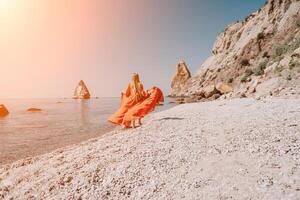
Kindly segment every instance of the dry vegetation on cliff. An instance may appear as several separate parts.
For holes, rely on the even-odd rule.
[[[280,1],[274,0],[269,0],[263,8],[250,15],[243,21],[234,23],[226,27],[224,31],[220,33],[213,47],[212,54],[201,66],[197,74],[186,82],[182,90],[173,92],[173,96],[188,96],[191,101],[201,101],[209,99],[240,97],[257,97],[273,95],[289,95],[291,90],[293,90],[294,95],[300,95],[300,22],[300,1],[296,0],[284,0]],[[203,93],[213,86],[217,87],[220,84],[226,84],[233,88],[232,92],[207,98]]]

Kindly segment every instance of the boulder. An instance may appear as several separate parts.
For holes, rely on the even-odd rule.
[[[211,98],[213,100],[215,100],[221,97],[222,96],[218,93],[214,94]]]
[[[185,102],[185,98],[175,98],[175,103],[180,104],[186,103]]]
[[[81,81],[78,84],[78,85],[75,90],[73,98],[76,99],[90,99],[90,94],[88,89],[86,85],[83,80],[79,80]]]
[[[28,108],[27,111],[30,112],[39,112],[43,110],[39,108],[38,108]]]
[[[239,98],[247,98],[247,95],[243,92],[239,94]]]
[[[293,52],[292,57],[295,57],[300,58],[300,47],[298,48]]]
[[[289,64],[291,60],[291,57],[290,56],[286,56],[279,62],[279,66],[287,67]]]
[[[208,86],[204,88],[203,89],[204,94],[205,98],[209,98],[216,94],[221,94],[221,92],[214,86],[216,85],[212,85]]]
[[[268,75],[275,71],[276,68],[279,64],[279,62],[274,62],[274,63],[267,67],[264,71],[266,75]]]
[[[256,78],[250,82],[247,88],[247,91],[246,92],[250,94],[252,94],[256,92],[256,87],[262,82],[258,81],[260,80]]]
[[[0,117],[3,117],[8,115],[9,113],[9,112],[6,107],[2,104],[0,106]]]
[[[282,79],[279,77],[275,77],[264,81],[257,85],[256,89],[255,96],[256,97],[268,96],[275,91],[280,87],[282,86],[280,79]]]
[[[185,103],[190,103],[197,102],[199,100],[197,96],[193,95],[185,98]]]
[[[229,93],[233,91],[233,89],[230,85],[223,83],[221,83],[216,86],[217,90],[219,90],[222,94],[226,94]]]
[[[185,62],[184,61],[180,61],[177,65],[176,72],[172,79],[171,86],[172,90],[171,92],[171,96],[176,96],[183,90],[186,85],[187,81],[191,78],[191,74]]]

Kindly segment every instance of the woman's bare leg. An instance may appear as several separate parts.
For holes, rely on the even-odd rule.
[[[139,118],[138,121],[139,125],[141,126],[142,125],[141,118]]]
[[[135,124],[135,120],[132,121],[133,128],[136,128]]]
[[[131,126],[129,125],[124,125],[122,126],[126,129],[131,128]]]

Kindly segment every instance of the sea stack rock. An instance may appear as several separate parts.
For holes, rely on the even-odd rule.
[[[72,98],[77,99],[90,99],[90,94],[88,89],[83,80],[80,80],[80,81],[78,85],[75,90],[74,95],[74,97]]]
[[[1,104],[0,107],[0,117],[3,117],[8,115],[9,113],[9,112],[5,106]]]
[[[39,108],[28,108],[27,111],[30,112],[41,112],[43,110]]]
[[[185,62],[184,61],[180,61],[177,65],[176,72],[172,79],[171,86],[172,90],[171,92],[171,96],[178,96],[179,94],[184,88],[187,82],[191,77],[191,74]]]

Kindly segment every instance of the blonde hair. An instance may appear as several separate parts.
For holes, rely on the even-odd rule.
[[[135,72],[132,76],[131,85],[130,83],[132,91],[137,101],[139,101],[143,99],[144,98],[143,89],[144,91],[143,86],[140,81],[139,75],[136,73]]]

